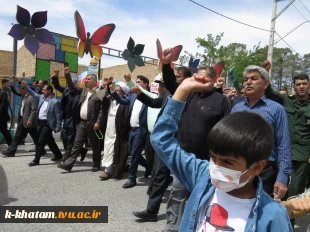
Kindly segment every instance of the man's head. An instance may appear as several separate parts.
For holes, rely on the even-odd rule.
[[[34,81],[33,81],[32,85],[35,87],[39,86],[38,85],[38,81],[36,80]]]
[[[244,71],[244,77],[243,84],[245,91],[245,96],[249,98],[255,98],[259,99],[265,94],[265,90],[268,86],[270,82],[269,81],[269,76],[268,72],[264,69],[258,66],[253,65],[249,65]]]
[[[137,75],[137,78],[136,83],[144,89],[148,89],[149,85],[149,79],[146,77],[142,75]]]
[[[174,72],[176,79],[177,83],[180,84],[182,83],[185,78],[191,77],[191,72],[189,68],[185,67],[179,67],[175,69]]]
[[[53,92],[53,87],[50,85],[44,85],[42,89],[42,93],[45,98],[49,97]]]
[[[287,95],[287,91],[284,89],[282,89],[278,92],[282,95]]]
[[[40,81],[39,79],[38,86],[40,89],[41,91],[43,87],[44,86],[48,84],[48,81],[46,80],[41,79]]]
[[[2,88],[7,88],[9,83],[9,80],[7,79],[2,79]]]
[[[130,92],[130,88],[123,82],[120,81],[116,83],[116,85],[115,90],[120,97],[124,97],[124,95],[129,93]]]
[[[59,76],[59,69],[55,69],[54,71],[54,75],[57,76]]]
[[[108,80],[111,82],[113,82],[114,77],[113,79],[113,77],[109,77]]]
[[[24,87],[19,84],[18,88],[19,92],[22,96],[24,96],[28,93],[27,92]]]
[[[91,90],[97,86],[97,76],[94,74],[89,74],[86,76],[85,87]]]
[[[265,166],[274,145],[274,134],[273,129],[266,120],[265,120],[258,114],[247,112],[238,112],[229,115],[224,118],[212,128],[208,136],[207,143],[210,150],[211,158],[216,165],[229,169],[243,172],[247,170],[240,178],[240,184],[248,180],[250,181],[262,171]]]
[[[230,86],[226,85],[223,90],[223,94],[227,96],[232,92],[230,91],[232,91]]]
[[[243,87],[240,91],[240,96],[244,96],[245,90]]]
[[[309,85],[309,76],[306,74],[298,74],[294,76],[293,79],[294,88],[296,95],[297,98],[302,100],[306,100],[308,99]]]
[[[154,82],[159,84],[158,87],[158,92],[159,96],[161,96],[165,94],[166,94],[167,90],[168,91],[165,86],[164,83],[163,79],[162,74],[159,74],[155,77]]]

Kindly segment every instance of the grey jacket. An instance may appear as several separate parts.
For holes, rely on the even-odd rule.
[[[59,131],[61,131],[61,107],[60,103],[55,97],[51,96],[51,99],[49,99],[47,108],[48,110],[47,117],[48,123],[50,127],[53,131],[56,129]],[[36,93],[27,86],[26,87],[26,91],[32,96],[36,99],[37,99],[38,103],[37,118],[41,107],[44,101],[44,96]]]
[[[37,114],[36,116],[38,106],[38,102],[34,97],[29,94],[28,93],[25,97],[24,95],[24,100],[23,117],[23,125],[26,129],[27,127],[27,122],[31,122],[33,124],[29,127],[32,128],[36,128],[37,124],[36,120],[37,118]],[[19,115],[20,117],[21,115],[21,110],[20,108]]]

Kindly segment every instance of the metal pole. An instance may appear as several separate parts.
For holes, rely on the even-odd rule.
[[[273,54],[274,38],[275,26],[276,20],[277,4],[277,0],[274,0],[274,2],[272,14],[271,26],[270,33],[269,41],[268,54],[267,60],[269,60],[271,64],[271,67],[269,71],[269,76],[271,82],[272,79],[272,75],[271,77],[272,69],[272,60]]]
[[[12,72],[14,76],[16,76],[17,70],[17,40],[15,39],[13,39],[13,55]],[[15,129],[15,94],[14,96],[11,92],[12,103],[11,107],[12,111],[12,124],[11,128]],[[15,80],[13,80],[13,85],[15,88]]]

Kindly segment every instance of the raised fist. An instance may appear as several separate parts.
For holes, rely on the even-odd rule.
[[[174,49],[171,48],[163,50],[162,55],[162,63],[164,64],[168,64],[170,63],[173,56],[173,50]]]
[[[269,60],[265,60],[262,64],[262,68],[264,68],[268,73],[271,67],[271,64]]]
[[[142,94],[141,93],[141,88],[140,90],[139,86],[134,86],[131,90],[132,92],[138,95]]]

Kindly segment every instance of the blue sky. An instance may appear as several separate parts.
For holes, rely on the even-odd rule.
[[[52,0],[48,1],[36,0],[0,0],[0,30],[2,34],[0,38],[0,50],[12,50],[12,38],[7,35],[11,27],[11,23],[15,23],[16,5],[19,5],[29,10],[31,14],[37,11],[48,10],[48,22],[45,28],[51,31],[71,36],[76,36],[74,20],[74,13],[77,9],[83,18],[86,30],[92,33],[101,26],[110,23],[116,23],[116,28],[108,44],[104,46],[121,50],[125,49],[130,35],[138,43],[146,44],[143,55],[156,58],[156,47],[155,42],[158,37],[165,48],[182,44],[184,49],[194,54],[199,50],[195,41],[197,37],[206,37],[210,33],[214,35],[225,32],[221,44],[226,45],[233,42],[246,43],[249,48],[261,42],[261,47],[268,44],[269,33],[244,26],[228,20],[202,8],[187,0],[65,0]],[[223,14],[249,24],[270,30],[270,24],[273,0],[195,0],[199,3]],[[277,19],[276,28],[279,34],[283,35],[290,30],[305,21],[295,7],[310,21],[310,14],[301,4],[300,0],[296,0],[294,4]],[[300,54],[310,53],[310,23],[306,23],[284,39]],[[125,64],[124,60],[103,55],[102,67]],[[290,2],[281,0],[278,4],[278,12]],[[89,55],[85,55],[83,59],[78,60],[82,64],[88,64],[90,59]],[[306,6],[310,12],[310,0],[301,0]],[[277,47],[287,47],[283,42],[278,42]],[[24,42],[18,42],[19,48]]]

